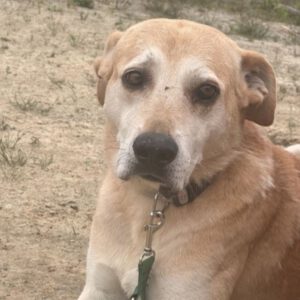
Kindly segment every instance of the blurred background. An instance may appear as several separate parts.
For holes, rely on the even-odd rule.
[[[189,19],[216,27],[233,38],[242,47],[258,51],[264,54],[274,67],[278,81],[278,103],[275,123],[266,130],[271,139],[277,144],[288,145],[300,141],[300,0],[250,0],[246,1],[230,0],[221,1],[213,0],[155,0],[151,1],[137,0],[56,0],[0,0],[0,200],[0,300],[55,299],[76,299],[84,283],[85,261],[90,224],[104,167],[102,156],[102,141],[103,115],[95,96],[96,80],[93,69],[93,62],[96,56],[101,55],[106,36],[114,29],[124,30],[138,21],[159,17]]]

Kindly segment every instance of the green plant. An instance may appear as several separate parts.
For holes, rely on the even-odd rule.
[[[115,24],[116,29],[120,30],[122,31],[126,29],[126,24],[124,22],[122,17],[118,17],[120,18],[115,22],[114,26]]]
[[[29,98],[30,99],[18,99],[16,95],[15,94],[15,99],[12,101],[11,102],[12,105],[22,111],[26,112],[35,110],[37,106],[37,101],[33,100]]]
[[[56,13],[63,13],[63,8],[55,4],[50,5],[48,7],[48,11]]]
[[[86,73],[86,79],[89,85],[93,87],[96,85],[97,81],[95,77],[96,77],[96,76],[89,74],[91,73]]]
[[[74,103],[77,103],[79,99],[77,93],[76,94],[76,89],[73,83],[69,82],[71,83],[68,83],[68,87],[70,88],[71,94],[71,98]]]
[[[36,164],[40,166],[42,170],[47,170],[47,169],[53,162],[54,158],[53,154],[45,154],[40,158],[38,158],[37,162],[38,163]]]
[[[11,102],[12,105],[19,110],[23,111],[24,112],[30,112],[37,113],[42,115],[46,115],[50,112],[52,108],[51,106],[47,104],[43,104],[37,101],[30,98],[25,98],[19,99],[16,94],[15,97]]]
[[[291,30],[288,35],[288,42],[289,44],[300,45],[300,32],[298,32],[295,30]],[[300,16],[299,17],[300,19]]]
[[[283,100],[286,98],[287,94],[287,88],[283,85],[279,85],[279,88],[277,97],[279,102],[285,101]]]
[[[41,10],[42,6],[44,3],[44,1],[42,0],[37,0],[37,3],[38,13],[41,14]]]
[[[31,139],[30,145],[33,147],[39,147],[41,143],[39,138],[34,136],[32,136]]]
[[[14,136],[13,136],[9,133],[6,135],[1,137],[0,140],[0,164],[3,166],[8,166],[12,168],[23,167],[27,162],[27,156],[25,152],[21,149],[19,143],[23,137],[25,135],[18,133]]]
[[[71,46],[75,48],[79,46],[80,46],[80,43],[81,45],[84,39],[82,36],[72,34],[71,32],[69,35],[69,41]]]
[[[279,3],[279,1],[277,0],[263,0],[263,2],[262,0],[260,4],[259,4],[262,9],[267,10],[271,10],[277,8],[277,7]]]
[[[30,23],[31,21],[31,16],[24,14],[22,16],[25,23]]]
[[[9,129],[10,129],[10,128],[9,124],[8,124],[3,116],[0,116],[0,131],[5,131]]]
[[[5,70],[6,75],[12,74],[11,73],[11,71],[10,66],[7,66]]]
[[[82,11],[80,11],[79,16],[80,16],[80,20],[82,21],[86,21],[89,15],[89,13]]]
[[[180,15],[180,11],[182,4],[183,3],[178,0],[167,0],[163,1],[157,0],[153,0],[155,1],[146,1],[144,5],[146,9],[150,11],[152,13],[153,17],[161,17],[174,18],[178,18]]]
[[[289,111],[288,127],[289,135],[289,139],[292,140],[294,133],[294,132],[297,127],[297,123],[293,116],[293,108],[292,104],[290,104]]]
[[[61,89],[62,89],[62,88],[65,83],[65,79],[63,77],[62,79],[58,78],[55,77],[49,74],[47,74],[47,76],[51,83]]]
[[[47,27],[50,32],[51,36],[54,37],[58,34],[60,25],[61,25],[60,23],[56,21],[52,18],[50,22],[48,24],[47,22]]]
[[[228,0],[224,1],[216,0],[188,0],[184,3],[193,6],[193,8],[205,11],[206,9],[215,10],[227,11],[240,14],[241,12],[245,12],[249,16],[254,16],[261,19],[266,20],[276,21],[289,23],[291,24],[300,25],[300,4],[299,0],[232,0]],[[152,2],[156,2],[159,0],[155,0]],[[147,3],[149,1],[143,0]]]
[[[126,5],[130,5],[130,1],[128,0],[115,0],[115,9],[121,9],[125,7]]]
[[[221,30],[223,29],[217,17],[213,15],[209,15],[203,14],[200,19],[199,22],[206,25],[217,28]]]
[[[94,8],[94,0],[74,0],[70,1],[74,3],[72,4],[74,4],[81,7],[92,9]]]
[[[261,22],[255,19],[243,19],[241,18],[236,24],[231,26],[230,28],[230,32],[236,34],[244,36],[250,39],[250,40],[257,39],[265,39],[269,34],[269,27]]]

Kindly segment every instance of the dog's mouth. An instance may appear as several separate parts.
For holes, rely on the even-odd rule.
[[[136,175],[147,181],[158,184],[161,190],[161,187],[164,195],[169,195],[175,193],[178,189],[175,187],[173,185],[169,177],[168,179],[167,173],[164,173],[160,174],[156,172],[143,172],[139,173],[134,175]],[[168,193],[165,192],[168,191]]]
[[[137,164],[133,164],[123,172],[118,174],[119,178],[126,181],[134,177],[139,178],[146,181],[145,183],[153,184],[161,186],[167,186],[173,190],[180,190],[184,187],[180,185],[182,184],[178,184],[174,178],[176,174],[175,175],[175,171],[171,171],[170,168],[164,166],[160,167],[146,165]]]
[[[144,179],[154,182],[162,183],[163,182],[162,178],[156,175],[150,174],[140,174],[140,176]]]
[[[156,174],[148,173],[146,174],[139,174],[140,177],[148,181],[159,184],[159,190],[163,196],[164,196],[167,198],[171,197],[172,195],[176,194],[177,190],[172,187],[164,178]]]
[[[139,174],[140,177],[146,180],[154,183],[159,184],[158,190],[165,198],[170,199],[175,196],[177,195],[180,190],[174,187],[171,183],[166,181],[166,180],[159,176],[154,174]]]

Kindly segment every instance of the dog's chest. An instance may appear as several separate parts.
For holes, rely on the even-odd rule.
[[[179,250],[185,248],[186,240],[182,238],[174,238],[176,230],[174,228],[172,232],[157,232],[154,237],[153,247],[156,252],[156,259],[151,270],[147,287],[148,299],[156,299],[165,300],[174,299],[177,290],[182,292],[189,288],[189,285],[193,286],[194,294],[193,292],[190,299],[199,300],[199,294],[204,296],[200,298],[205,300],[208,293],[207,275],[208,273],[204,264],[195,259],[191,256],[185,255],[185,251]],[[123,247],[122,258],[114,262],[116,267],[116,271],[122,288],[128,297],[130,297],[138,284],[138,264],[143,251],[145,240],[145,232],[141,232],[138,245],[129,243]]]

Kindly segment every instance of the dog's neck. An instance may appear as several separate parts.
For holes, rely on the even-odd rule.
[[[218,157],[214,157],[213,159],[209,160],[202,164],[200,168],[195,170],[193,175],[188,184],[184,188],[183,190],[177,193],[172,193],[168,188],[164,186],[160,186],[159,190],[165,198],[169,199],[177,207],[185,205],[194,201],[199,196],[215,181],[217,176],[224,171],[227,167],[237,156],[238,152],[232,149],[231,152]],[[209,167],[205,166],[209,164]]]

